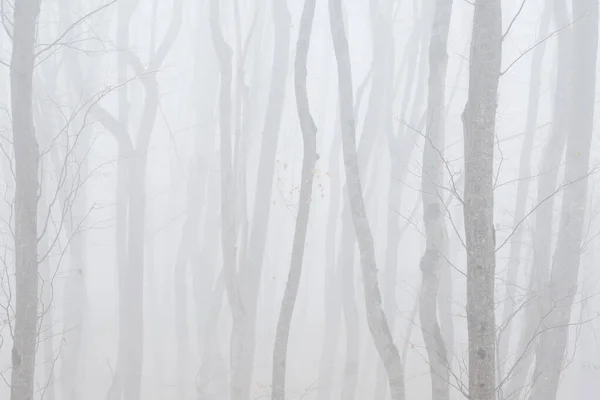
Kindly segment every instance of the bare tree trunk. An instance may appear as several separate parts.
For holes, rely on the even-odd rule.
[[[13,45],[10,70],[11,104],[15,161],[15,177],[16,181],[15,210],[16,296],[14,335],[12,353],[11,400],[34,400],[35,351],[37,338],[38,298],[37,209],[39,185],[38,180],[38,145],[34,128],[32,99],[33,93],[33,73],[35,54],[36,29],[41,0],[22,0],[14,3],[13,32]]]
[[[341,291],[339,275],[335,260],[337,225],[339,214],[340,187],[339,182],[339,153],[341,146],[341,137],[335,134],[330,153],[330,165],[329,169],[331,177],[330,192],[330,199],[326,232],[326,264],[327,268],[325,280],[325,330],[319,370],[318,393],[318,400],[329,400],[334,383],[334,367],[339,333],[341,326]]]
[[[449,0],[436,0],[429,51],[429,67],[428,126],[426,134],[423,156],[422,191],[423,207],[423,215],[426,237],[426,250],[421,260],[420,267],[423,275],[419,303],[421,328],[428,356],[432,386],[432,400],[449,400],[449,368],[447,350],[437,317],[437,301],[440,283],[441,270],[450,266],[446,263],[448,245],[445,218],[445,208],[439,188],[443,185],[444,170],[445,124],[445,84],[448,60],[447,51],[447,42],[453,2]]]
[[[345,325],[346,337],[346,342],[345,361],[341,394],[341,398],[350,400],[354,399],[355,395],[358,377],[360,358],[360,343],[359,320],[356,302],[355,287],[355,245],[356,237],[350,226],[352,216],[349,202],[345,201],[342,213],[343,229],[341,235],[340,244],[338,250],[337,260],[338,264],[336,269],[339,271],[339,278],[341,283],[342,303],[342,307]],[[347,185],[345,185],[342,193],[347,195]]]
[[[242,399],[241,374],[241,356],[244,351],[244,345],[243,338],[245,334],[244,327],[240,322],[247,312],[243,303],[238,284],[236,265],[236,238],[234,198],[235,194],[232,166],[232,103],[231,98],[232,76],[232,49],[225,41],[220,24],[220,0],[211,0],[209,21],[215,50],[218,59],[220,75],[219,110],[220,124],[220,138],[221,194],[221,241],[226,291],[232,313],[233,323],[230,345],[230,399],[235,400]]]
[[[66,400],[77,400],[81,396],[84,385],[83,361],[85,316],[87,311],[88,299],[85,279],[87,275],[87,256],[86,225],[85,220],[87,216],[87,189],[85,185],[89,172],[89,164],[88,155],[91,129],[85,126],[85,117],[80,115],[74,119],[74,130],[77,137],[73,153],[77,166],[69,173],[78,178],[72,184],[77,187],[77,197],[73,200],[72,213],[69,213],[68,230],[70,245],[70,269],[68,277],[65,283],[63,308],[65,317],[61,356],[61,382],[64,396]],[[96,78],[96,67],[91,68],[86,79],[83,74],[76,51],[65,47],[65,70],[66,78],[70,81],[72,90],[76,91],[73,101],[78,101],[82,94],[89,95],[90,91],[87,82]],[[61,16],[63,31],[69,29],[73,22],[67,8],[61,5]],[[70,106],[75,110],[77,106],[75,103]]]
[[[511,238],[509,259],[507,268],[506,289],[502,321],[505,325],[504,329],[499,333],[499,358],[498,362],[499,376],[503,376],[502,366],[506,363],[512,337],[512,324],[513,314],[517,305],[515,301],[515,290],[517,283],[517,278],[521,264],[521,259],[523,236],[523,228],[521,224],[525,216],[531,171],[531,156],[536,125],[538,121],[539,104],[541,81],[541,68],[547,43],[543,42],[534,50],[530,73],[529,98],[528,102],[524,144],[521,150],[519,166],[519,178],[515,203],[515,211],[513,219],[513,227],[515,231]],[[551,15],[551,5],[547,4],[544,12],[538,37],[542,40],[547,37]]]
[[[467,251],[467,308],[469,367],[469,395],[472,400],[492,400],[496,399],[495,370],[495,359],[496,355],[494,287],[495,279],[495,237],[493,221],[494,211],[494,164],[495,125],[502,50],[502,32],[501,3],[495,0],[476,0],[475,4],[470,61],[469,86],[468,100],[463,114],[465,167],[464,213]]]
[[[557,84],[553,107],[553,116],[554,120],[541,163],[539,174],[535,215],[535,223],[533,233],[533,259],[529,287],[530,295],[525,299],[528,303],[524,310],[524,326],[520,334],[515,361],[509,372],[505,373],[510,380],[505,393],[508,399],[518,399],[525,386],[527,375],[534,358],[535,346],[539,339],[539,331],[541,319],[544,313],[542,309],[542,292],[548,283],[552,243],[553,212],[555,199],[557,180],[568,131],[568,119],[569,91],[572,59],[571,52],[572,46],[571,27],[567,27],[568,15],[565,0],[554,0],[553,4],[555,25],[556,29],[563,29],[558,37],[557,70],[556,78]]]
[[[238,369],[233,370],[232,384],[237,385],[232,398],[236,400],[247,400],[249,396],[253,372],[256,343],[256,320],[264,253],[266,242],[270,212],[272,188],[278,139],[285,99],[286,85],[289,55],[290,33],[290,18],[286,1],[273,0],[273,17],[275,29],[275,41],[271,84],[262,139],[259,161],[256,195],[254,203],[253,219],[245,261],[240,268],[240,291],[244,302],[245,312],[240,318],[234,320],[233,335],[237,335],[235,340],[241,343],[241,353],[234,352],[232,356],[238,359],[240,364]]]
[[[393,400],[404,399],[404,376],[398,350],[395,345],[381,305],[381,298],[378,281],[373,239],[365,212],[359,168],[359,162],[356,150],[355,121],[353,107],[353,94],[349,48],[344,26],[342,13],[341,0],[330,0],[329,7],[331,31],[338,68],[338,86],[340,101],[340,117],[342,128],[344,163],[346,172],[348,193],[351,205],[352,216],[361,254],[361,260],[368,324],[378,352],[386,368]]]
[[[557,245],[554,255],[550,282],[543,300],[543,308],[547,315],[543,323],[543,328],[536,354],[536,362],[532,400],[552,400],[556,399],[565,352],[567,346],[572,303],[577,291],[582,237],[587,199],[588,173],[591,143],[593,132],[599,17],[597,0],[573,0],[573,19],[578,22],[573,26],[573,70],[570,101],[570,133],[567,139],[565,177],[565,184],[570,186],[564,191]]]
[[[316,0],[306,0],[301,18],[295,64],[295,88],[297,107],[302,133],[304,145],[304,153],[298,215],[297,215],[290,269],[282,303],[279,320],[277,327],[273,357],[272,400],[285,400],[285,387],[288,339],[291,322],[300,282],[310,209],[310,205],[312,200],[313,170],[318,157],[316,150],[316,127],[310,111],[306,85],[307,65],[307,60],[314,17]]]

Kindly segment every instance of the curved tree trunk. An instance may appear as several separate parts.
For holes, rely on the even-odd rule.
[[[306,86],[307,60],[314,17],[316,0],[306,0],[301,19],[299,36],[297,44],[295,67],[295,87],[297,107],[302,133],[304,145],[304,155],[302,169],[302,177],[298,212],[295,231],[290,269],[282,303],[276,334],[273,361],[272,400],[284,400],[287,357],[287,348],[292,317],[299,288],[310,209],[313,179],[314,175],[313,170],[317,160],[316,143],[316,127],[310,112]]]
[[[515,291],[517,283],[517,279],[521,265],[521,259],[523,236],[523,228],[521,224],[525,216],[531,171],[531,156],[536,125],[538,120],[541,80],[541,68],[547,43],[543,42],[534,50],[530,73],[529,99],[528,101],[524,143],[521,152],[519,164],[519,173],[513,221],[513,227],[515,231],[511,238],[506,285],[506,293],[503,300],[504,305],[502,323],[506,324],[504,328],[499,334],[499,355],[498,366],[499,370],[507,362],[512,334],[512,324],[513,314],[517,305],[515,301]],[[548,32],[551,14],[551,6],[547,4],[544,12],[538,37],[542,40],[547,36]],[[498,375],[503,377],[504,373],[500,370]]]
[[[469,367],[469,395],[472,400],[496,400],[495,369],[496,348],[494,291],[495,275],[495,237],[493,224],[494,208],[494,167],[493,163],[495,136],[496,113],[501,63],[502,43],[502,30],[501,3],[496,0],[476,0],[474,13],[470,63],[468,100],[463,114],[465,167],[464,213],[467,253],[467,308]]]
[[[428,356],[432,386],[432,400],[449,400],[449,368],[447,350],[437,317],[437,305],[442,269],[450,267],[446,261],[448,255],[447,230],[445,222],[445,208],[439,187],[443,185],[444,170],[445,126],[445,84],[448,60],[447,51],[447,42],[453,2],[449,0],[436,0],[429,51],[429,75],[428,120],[423,156],[422,188],[423,216],[426,238],[426,251],[421,259],[422,283],[419,302],[421,329]]]
[[[256,195],[254,203],[253,218],[246,255],[240,269],[240,290],[245,308],[245,313],[233,321],[234,325],[233,334],[240,345],[239,352],[235,352],[231,355],[240,363],[240,367],[232,371],[232,384],[237,386],[232,399],[245,400],[249,398],[254,365],[256,342],[256,320],[264,253],[266,244],[277,146],[285,99],[290,39],[290,17],[286,2],[281,0],[273,0],[273,17],[275,29],[275,41],[272,72],[272,78],[260,151]]]
[[[355,125],[354,111],[352,107],[353,92],[349,48],[344,26],[342,13],[341,0],[330,0],[329,7],[331,31],[337,63],[338,77],[338,86],[340,101],[340,117],[342,128],[342,140],[348,192],[351,205],[352,217],[360,249],[363,280],[368,324],[378,352],[386,368],[393,400],[404,399],[404,376],[398,350],[394,343],[385,315],[382,309],[376,265],[373,239],[365,211],[359,168],[359,162],[356,150]]]
[[[573,0],[573,19],[578,22],[573,26],[573,57],[572,82],[570,89],[569,127],[571,128],[567,139],[565,177],[565,185],[569,185],[564,192],[561,208],[561,216],[557,244],[552,263],[551,278],[543,300],[543,307],[546,317],[543,323],[543,328],[536,354],[535,377],[532,400],[556,400],[568,340],[571,309],[577,290],[582,238],[587,198],[590,151],[593,132],[599,17],[598,0]]]
[[[539,174],[533,236],[533,259],[529,286],[530,296],[526,299],[528,303],[524,310],[524,326],[520,333],[515,362],[511,368],[506,374],[509,381],[507,388],[504,392],[509,399],[514,400],[518,399],[524,388],[530,366],[534,358],[535,346],[539,339],[540,324],[544,314],[542,307],[542,294],[544,287],[548,284],[552,242],[553,213],[558,175],[563,154],[568,130],[568,116],[567,112],[569,101],[569,77],[571,73],[571,50],[572,46],[571,27],[567,27],[568,15],[565,0],[554,0],[553,4],[555,25],[556,29],[563,29],[558,37],[557,71],[556,76],[557,83],[553,107],[553,122],[550,134],[541,162]]]

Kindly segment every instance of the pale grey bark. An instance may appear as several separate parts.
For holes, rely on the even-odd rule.
[[[69,167],[69,173],[74,180],[72,184],[76,187],[76,198],[72,200],[72,206],[67,215],[69,220],[66,229],[69,238],[70,260],[70,270],[65,283],[63,309],[65,319],[64,324],[61,352],[61,368],[60,373],[63,395],[66,400],[76,400],[81,396],[84,385],[84,334],[85,320],[88,303],[87,289],[85,279],[87,275],[87,260],[86,219],[88,212],[88,197],[85,182],[88,178],[89,172],[89,164],[88,155],[91,132],[90,127],[85,126],[86,122],[81,110],[77,110],[77,103],[83,95],[90,96],[89,80],[97,79],[97,66],[92,66],[85,77],[84,76],[76,50],[65,48],[65,76],[71,84],[71,88],[75,93],[72,99],[72,108],[76,114],[73,123],[72,133],[76,137],[73,151],[74,165]],[[73,16],[69,16],[66,7],[61,7],[62,30],[67,31],[73,22]],[[56,160],[54,168],[60,168]],[[62,198],[63,208],[66,200]],[[76,36],[77,31],[71,36]]]
[[[447,51],[447,42],[453,2],[449,0],[436,0],[429,51],[429,68],[428,123],[423,154],[422,190],[423,208],[423,216],[426,238],[426,250],[421,259],[422,284],[419,302],[421,328],[428,356],[432,386],[432,400],[448,400],[450,395],[449,388],[449,367],[447,351],[438,320],[437,303],[442,269],[451,267],[446,262],[448,245],[445,218],[445,208],[440,188],[444,183],[445,116],[445,84],[448,60]]]
[[[356,239],[355,232],[350,228],[351,217],[351,207],[348,201],[345,201],[342,213],[342,230],[340,244],[338,248],[337,263],[338,263],[336,268],[339,272],[339,277],[341,285],[342,301],[342,307],[344,319],[346,336],[345,359],[341,392],[341,398],[350,400],[354,399],[357,385],[359,366],[360,368],[360,338],[359,321],[355,291],[355,266],[356,262],[355,251],[355,243]],[[342,192],[345,197],[348,195],[347,183]]]
[[[304,147],[299,204],[289,273],[277,326],[273,357],[272,400],[285,400],[285,387],[288,339],[292,318],[300,283],[309,216],[312,199],[312,190],[314,175],[314,167],[318,158],[316,150],[316,127],[310,111],[306,85],[307,67],[307,60],[315,11],[316,0],[306,0],[304,6],[300,23],[300,30],[296,48],[295,70],[294,78],[297,108],[303,139]]]
[[[322,400],[330,400],[331,390],[334,385],[334,367],[337,350],[337,340],[341,326],[341,281],[336,264],[336,237],[339,214],[338,210],[340,199],[339,154],[341,147],[341,138],[336,132],[329,155],[330,162],[329,169],[331,181],[330,186],[330,198],[328,210],[328,219],[326,229],[326,270],[324,293],[325,307],[324,336],[319,369],[318,392],[317,399]]]
[[[210,197],[218,197],[213,193],[208,192],[209,173],[212,166],[211,159],[214,155],[215,138],[214,109],[216,101],[218,74],[211,47],[209,27],[205,24],[198,24],[193,41],[193,49],[195,69],[195,77],[194,81],[197,129],[194,139],[194,157],[190,163],[187,184],[186,220],[181,229],[181,235],[176,258],[174,273],[175,308],[174,312],[177,341],[177,385],[180,397],[184,398],[187,394],[185,388],[194,377],[187,363],[191,360],[189,347],[190,343],[188,319],[189,315],[187,299],[188,295],[188,283],[187,275],[191,268],[194,294],[197,300],[196,307],[192,308],[197,319],[198,335],[196,342],[202,344],[208,310],[206,306],[210,299],[216,266],[194,256],[194,251],[204,242],[211,242],[212,231],[217,224],[207,226],[201,243],[200,224],[203,211],[206,221],[217,222],[214,218],[215,209],[207,205],[218,205],[215,201],[206,200]],[[197,4],[196,14],[202,19],[208,9],[208,1],[202,1]],[[217,247],[213,245],[211,250]]]
[[[242,399],[241,362],[240,358],[244,350],[243,338],[245,334],[244,327],[239,323],[246,313],[239,288],[236,267],[236,237],[234,197],[235,191],[233,176],[232,149],[232,102],[231,98],[232,76],[232,49],[225,40],[219,20],[220,16],[220,0],[211,0],[209,19],[214,48],[217,56],[220,74],[219,110],[221,189],[221,242],[226,291],[233,318],[233,323],[230,346],[230,396],[232,400]]]
[[[540,95],[542,72],[541,68],[546,48],[546,42],[542,42],[533,52],[530,74],[529,96],[528,100],[524,142],[521,151],[519,163],[519,174],[513,221],[514,234],[511,238],[506,280],[502,323],[505,324],[504,329],[499,332],[499,347],[498,374],[503,378],[502,368],[508,360],[508,354],[512,337],[512,324],[517,303],[515,297],[518,273],[521,268],[521,262],[523,239],[523,230],[522,222],[525,216],[531,178],[531,156],[540,105]],[[543,40],[548,34],[551,12],[551,6],[547,4],[544,11],[538,36],[539,40]]]
[[[557,244],[553,257],[550,281],[544,295],[542,307],[545,315],[542,325],[543,329],[536,352],[532,400],[556,400],[569,334],[569,325],[573,300],[577,291],[583,229],[587,199],[588,181],[587,177],[590,159],[590,150],[593,132],[599,17],[597,0],[573,0],[573,17],[577,22],[573,27],[573,54],[572,83],[570,87],[570,102],[568,112],[570,133],[567,139],[565,175],[565,184],[569,185],[564,192],[561,207],[561,214]]]
[[[35,352],[37,338],[38,300],[38,260],[37,213],[39,184],[38,179],[38,148],[33,117],[33,72],[35,55],[36,29],[41,0],[24,0],[14,3],[13,32],[13,45],[10,68],[11,108],[12,116],[16,190],[14,207],[15,217],[15,227],[14,240],[16,260],[16,293],[15,320],[12,353],[11,400],[33,400],[34,392]]]
[[[285,98],[290,42],[290,18],[286,3],[281,1],[273,1],[273,20],[275,28],[275,42],[271,84],[264,125],[259,160],[257,186],[247,251],[239,270],[240,282],[239,290],[245,309],[238,319],[234,316],[234,323],[232,343],[237,343],[237,348],[232,349],[232,359],[239,365],[232,369],[232,399],[246,400],[250,395],[250,387],[253,374],[256,343],[256,320],[264,253],[267,237],[275,163],[275,158]]]
[[[365,211],[359,167],[359,159],[356,151],[355,124],[354,112],[352,108],[353,93],[349,47],[343,21],[341,0],[329,0],[329,11],[331,31],[337,63],[338,79],[338,88],[340,100],[340,118],[342,129],[342,141],[348,193],[351,205],[352,216],[361,256],[362,275],[366,302],[367,320],[377,350],[386,368],[393,400],[404,399],[404,377],[401,361],[381,305],[381,295],[379,289],[373,239]]]
[[[463,114],[465,173],[464,212],[467,254],[467,308],[469,368],[469,395],[472,400],[492,400],[496,399],[495,368],[496,351],[494,290],[495,272],[495,235],[493,222],[494,214],[494,153],[496,114],[501,63],[502,45],[502,30],[501,3],[495,0],[475,0],[472,39],[470,58],[469,87],[468,100]]]
[[[174,0],[172,16],[165,36],[156,50],[151,52],[151,58],[145,68],[140,59],[129,49],[129,24],[137,3],[119,3],[117,42],[125,49],[118,59],[118,79],[123,83],[127,82],[127,72],[129,68],[133,69],[143,86],[145,93],[140,121],[134,139],[129,134],[129,109],[128,90],[120,89],[118,118],[115,118],[97,104],[92,110],[94,117],[106,127],[116,139],[119,150],[118,173],[116,194],[117,206],[117,249],[119,297],[119,340],[116,369],[108,395],[109,399],[139,399],[141,395],[144,335],[143,327],[144,273],[145,247],[144,241],[146,216],[146,174],[148,150],[157,115],[160,98],[157,77],[157,71],[163,64],[180,31],[183,8],[183,0]]]
[[[535,205],[535,220],[533,232],[533,258],[527,303],[524,310],[524,325],[519,336],[515,363],[507,373],[509,380],[507,387],[503,392],[509,399],[518,399],[524,389],[530,367],[533,362],[536,344],[539,339],[540,324],[543,317],[542,302],[543,292],[548,283],[552,244],[553,213],[558,175],[568,131],[569,88],[572,64],[572,38],[571,27],[567,25],[568,15],[565,0],[554,0],[551,9],[554,15],[555,29],[563,29],[558,37],[557,67],[556,76],[556,90],[553,106],[553,123],[541,162],[537,187],[537,197]],[[538,52],[534,57],[540,57]]]

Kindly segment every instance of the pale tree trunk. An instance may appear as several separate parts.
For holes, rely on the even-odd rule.
[[[356,302],[355,287],[355,243],[356,239],[355,232],[351,229],[350,224],[352,216],[349,202],[345,200],[342,215],[343,226],[337,258],[337,268],[341,285],[343,313],[345,325],[346,337],[346,342],[345,361],[341,394],[341,398],[350,400],[354,399],[357,384],[360,358],[360,343],[359,320]],[[342,192],[346,197],[348,194],[348,189],[346,184]]]
[[[331,199],[329,206],[326,236],[326,257],[329,268],[326,275],[325,288],[325,335],[323,343],[319,374],[318,400],[329,400],[334,386],[334,370],[338,339],[341,328],[341,322],[343,302],[343,278],[342,271],[343,265],[347,265],[350,261],[344,261],[338,266],[335,261],[340,259],[341,255],[336,257],[336,245],[338,214],[341,193],[346,191],[345,187],[340,192],[339,161],[339,155],[341,148],[341,135],[338,131],[340,126],[339,113],[339,101],[338,103],[334,128],[335,132],[334,139],[330,153]],[[371,78],[369,73],[357,91],[357,97],[354,106],[355,114],[360,107],[365,90]],[[342,232],[348,232],[351,216],[345,214],[348,209],[347,205],[342,213]],[[339,250],[348,248],[347,239],[342,235]],[[354,261],[354,252],[352,252],[352,264]]]
[[[15,215],[16,294],[15,319],[12,354],[11,400],[33,400],[34,392],[35,354],[37,335],[38,285],[37,232],[38,174],[38,145],[34,128],[32,99],[33,93],[33,75],[37,21],[40,10],[40,0],[23,0],[14,4],[13,31],[13,46],[10,71],[11,101],[15,163],[16,190],[14,211]]]
[[[86,308],[88,299],[85,281],[87,274],[87,258],[86,227],[85,220],[87,212],[87,190],[85,186],[89,171],[88,152],[91,129],[85,126],[85,116],[77,115],[74,121],[74,130],[77,136],[75,147],[73,151],[77,166],[70,173],[78,178],[73,182],[73,186],[85,185],[76,189],[77,197],[73,200],[72,211],[69,215],[69,224],[68,229],[70,245],[70,260],[71,266],[68,277],[65,283],[63,308],[65,318],[61,357],[61,382],[64,396],[66,400],[77,400],[82,394],[84,373],[82,359]],[[73,102],[77,101],[84,95],[90,95],[86,82],[97,77],[96,73],[97,67],[93,65],[85,80],[75,49],[65,48],[65,74],[73,89],[77,93],[73,97]],[[73,17],[69,15],[66,7],[61,7],[60,11],[64,31],[70,27]],[[76,110],[77,104],[71,104],[72,109]]]
[[[157,78],[157,71],[162,65],[179,33],[181,25],[183,4],[182,0],[174,0],[172,18],[163,40],[152,55],[147,67],[143,66],[141,61],[134,53],[124,50],[118,61],[118,79],[124,84],[127,80],[127,71],[130,66],[139,77],[145,91],[144,104],[135,140],[135,145],[129,134],[129,108],[127,90],[121,90],[119,101],[119,117],[115,118],[97,104],[92,110],[98,120],[113,134],[119,146],[119,154],[117,188],[117,246],[119,277],[119,341],[116,371],[107,397],[112,400],[126,399],[133,400],[140,399],[141,393],[143,358],[143,333],[144,268],[147,154],[159,104],[159,94]],[[129,36],[128,26],[137,3],[121,3],[119,11],[118,40],[120,47],[128,50]]]
[[[341,291],[339,273],[335,263],[336,257],[335,253],[336,249],[337,224],[339,216],[338,209],[340,201],[339,155],[341,145],[341,139],[336,133],[330,152],[330,165],[329,170],[331,179],[330,190],[330,198],[326,231],[326,271],[324,295],[325,299],[325,326],[325,330],[320,362],[317,399],[322,400],[329,400],[334,383],[334,367],[337,350],[337,342],[341,325]]]
[[[494,209],[494,164],[495,124],[502,49],[502,32],[501,3],[495,0],[476,0],[475,4],[470,59],[469,86],[468,100],[463,114],[465,171],[464,212],[467,254],[467,308],[469,367],[469,395],[472,400],[492,400],[496,399],[495,370],[495,359],[496,355],[494,287],[495,275],[495,237],[493,221]]]
[[[398,133],[394,134],[390,126],[384,128],[388,136],[388,146],[392,168],[389,181],[387,229],[386,260],[383,277],[383,305],[391,330],[394,331],[397,310],[396,297],[396,291],[398,272],[398,252],[402,234],[400,228],[401,212],[401,203],[405,177],[408,172],[407,165],[412,155],[417,142],[417,134],[411,130],[402,122],[398,128]],[[424,78],[426,74],[422,72],[415,80],[415,73],[418,65],[424,72],[426,59],[423,55],[419,56],[419,48],[424,47],[426,36],[419,39],[419,34],[422,28],[417,24],[413,30],[411,37],[403,53],[402,63],[397,74],[399,80],[403,70],[406,74],[406,84],[403,89],[403,95],[400,102],[401,106],[400,115],[404,117],[407,113],[415,84],[416,88],[411,114],[408,120],[411,127],[415,127],[418,131],[422,124],[419,119],[422,112],[419,106],[422,102],[425,91]],[[382,399],[387,392],[385,370],[382,363],[378,362],[374,400]],[[395,92],[388,92],[388,102],[392,104]],[[407,62],[413,57],[419,57],[419,62]],[[413,49],[414,53],[409,55],[409,51]],[[411,323],[408,329],[412,329]],[[401,359],[405,362],[403,355]]]
[[[235,387],[232,393],[232,399],[245,400],[249,399],[253,374],[256,342],[256,325],[258,301],[270,212],[276,152],[285,99],[289,55],[290,35],[290,17],[286,2],[281,0],[273,0],[273,19],[275,31],[275,40],[273,57],[272,76],[260,151],[257,183],[253,214],[253,219],[245,258],[240,266],[240,293],[244,302],[245,312],[233,321],[234,325],[232,334],[241,346],[239,351],[232,352],[232,359],[240,365],[232,370],[232,383]]]
[[[358,155],[356,151],[355,122],[354,112],[352,108],[353,93],[349,47],[343,21],[341,0],[330,0],[329,7],[331,31],[337,63],[338,77],[338,88],[340,100],[340,117],[342,128],[342,139],[348,194],[350,199],[352,216],[361,256],[362,274],[365,295],[367,320],[376,348],[386,368],[393,400],[404,399],[404,376],[398,350],[395,345],[384,313],[382,309],[377,272],[373,239],[366,214],[361,186]]]
[[[295,72],[295,88],[297,108],[304,144],[304,152],[298,214],[296,220],[296,224],[290,269],[282,303],[279,319],[277,326],[273,357],[272,400],[285,400],[285,387],[288,339],[295,304],[299,288],[310,210],[314,174],[313,170],[317,160],[316,143],[316,127],[310,111],[306,85],[307,67],[307,60],[314,17],[316,0],[306,0],[301,18],[299,35],[296,49]]]
[[[428,356],[432,386],[432,400],[449,400],[449,368],[447,350],[437,317],[437,301],[442,269],[450,267],[447,262],[447,230],[445,220],[445,207],[440,189],[443,185],[444,170],[445,124],[445,83],[448,63],[447,44],[452,8],[452,0],[436,0],[429,51],[429,72],[428,121],[423,155],[422,186],[423,216],[426,238],[426,249],[420,263],[422,274],[422,283],[419,302],[421,329]]]
[[[181,230],[181,236],[178,248],[174,273],[175,297],[175,321],[177,341],[177,385],[179,398],[185,398],[188,381],[194,377],[190,372],[189,365],[188,303],[187,305],[188,290],[187,275],[191,265],[191,269],[197,306],[194,310],[197,321],[199,350],[202,342],[208,309],[206,305],[210,300],[214,278],[215,265],[208,265],[193,255],[200,244],[200,223],[203,209],[206,220],[214,221],[214,208],[209,210],[207,198],[209,194],[207,189],[215,142],[214,109],[218,83],[216,67],[210,43],[210,33],[206,24],[199,23],[194,36],[194,61],[195,67],[194,98],[196,106],[196,118],[198,127],[194,140],[194,155],[189,167],[189,175],[187,191],[186,220]],[[197,14],[202,17],[207,9],[208,1],[198,2]],[[209,241],[208,237],[213,234],[214,225],[208,227],[204,234],[204,241]],[[215,197],[214,193],[209,195]]]
[[[534,358],[535,346],[539,339],[540,322],[543,316],[542,305],[542,292],[548,283],[552,242],[553,212],[555,199],[557,180],[568,131],[568,119],[569,91],[571,71],[571,52],[572,46],[571,27],[567,26],[568,16],[565,0],[554,0],[553,4],[555,24],[555,29],[563,29],[558,37],[557,70],[556,78],[557,84],[553,107],[553,122],[550,134],[541,162],[538,181],[537,198],[535,205],[535,222],[533,232],[533,258],[529,288],[530,295],[526,299],[527,303],[524,312],[524,325],[519,337],[515,362],[511,368],[506,374],[509,381],[507,388],[504,392],[508,399],[518,399],[525,385],[529,369]]]
[[[564,192],[561,208],[561,216],[556,250],[554,254],[550,281],[543,300],[543,309],[547,315],[542,324],[544,330],[541,335],[537,350],[532,400],[556,400],[568,339],[569,325],[573,300],[577,292],[582,236],[587,199],[588,179],[587,179],[590,157],[590,149],[593,132],[599,17],[597,0],[573,0],[573,19],[578,22],[573,26],[573,61],[569,121],[570,133],[567,139],[565,177],[565,185],[569,185]]]
[[[502,368],[507,361],[512,335],[512,322],[517,304],[515,296],[518,275],[521,265],[523,234],[522,222],[525,216],[531,171],[531,156],[539,110],[541,81],[541,69],[547,43],[543,42],[534,50],[531,64],[529,94],[525,132],[525,137],[521,151],[519,166],[519,176],[513,221],[514,232],[511,239],[506,281],[502,322],[505,326],[503,330],[499,332],[499,358],[498,362],[499,376],[503,377]],[[547,36],[548,32],[551,14],[551,6],[547,4],[544,11],[538,37],[542,40]]]
[[[221,194],[221,243],[223,258],[223,267],[226,291],[233,320],[230,345],[230,399],[234,400],[241,399],[242,395],[240,376],[241,361],[240,356],[244,350],[242,338],[245,333],[243,327],[239,322],[244,316],[246,312],[239,289],[236,268],[236,252],[235,201],[234,203],[235,190],[233,177],[232,150],[232,102],[231,98],[232,78],[232,50],[229,44],[225,41],[220,23],[220,0],[211,0],[209,19],[214,48],[218,59],[220,78],[219,105],[220,152]]]

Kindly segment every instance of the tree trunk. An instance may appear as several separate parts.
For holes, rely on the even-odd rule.
[[[265,248],[269,221],[276,152],[285,99],[289,55],[290,35],[290,17],[286,1],[278,0],[272,0],[275,32],[275,41],[273,57],[272,76],[260,151],[256,193],[252,218],[252,223],[246,257],[240,268],[240,290],[246,309],[241,319],[234,319],[234,334],[239,336],[235,340],[242,342],[242,353],[232,353],[240,362],[240,371],[234,371],[233,382],[237,387],[238,394],[233,398],[237,400],[247,400],[250,395],[250,390],[253,372],[256,342],[256,324],[258,301]]]
[[[273,359],[272,400],[285,400],[285,387],[288,339],[292,317],[300,283],[305,244],[309,218],[314,174],[313,170],[317,160],[316,143],[316,135],[317,129],[310,112],[306,86],[307,60],[314,17],[316,0],[306,0],[301,18],[299,35],[297,46],[295,65],[295,87],[297,107],[302,133],[304,145],[304,153],[298,215],[297,215],[290,269],[282,303],[279,320],[277,326]]]
[[[432,386],[432,400],[449,400],[449,368],[447,350],[437,317],[437,303],[442,269],[450,267],[446,261],[448,256],[447,229],[445,223],[445,207],[439,187],[443,185],[444,170],[445,126],[445,83],[448,63],[447,48],[448,34],[452,10],[452,0],[436,0],[429,51],[429,66],[428,127],[426,134],[423,156],[422,188],[423,216],[426,238],[426,251],[421,259],[422,283],[419,302],[421,329],[428,356]]]
[[[35,54],[36,29],[41,0],[22,0],[14,3],[13,32],[13,45],[10,72],[11,98],[16,189],[14,210],[15,215],[16,296],[15,319],[12,354],[11,400],[33,400],[34,392],[35,354],[37,338],[38,298],[37,209],[39,185],[38,180],[38,145],[34,128],[32,99],[33,93],[33,73]]]
[[[523,233],[522,221],[525,217],[531,170],[531,156],[536,127],[538,120],[541,80],[541,69],[547,43],[543,42],[534,50],[530,73],[529,99],[527,109],[527,116],[525,130],[525,137],[521,152],[519,166],[519,173],[513,221],[513,227],[515,231],[510,242],[510,249],[506,280],[502,323],[506,324],[504,329],[499,334],[499,356],[498,365],[499,369],[507,362],[512,334],[512,324],[513,314],[517,305],[515,301],[515,292],[519,270],[521,266],[521,260]],[[541,26],[538,36],[541,40],[547,36],[548,32],[551,14],[550,5],[546,5],[542,18]],[[500,370],[498,375],[503,377],[504,373]]]
[[[463,114],[465,171],[464,212],[467,253],[467,308],[469,367],[469,395],[472,400],[492,400],[496,399],[495,370],[495,359],[496,355],[494,287],[495,279],[495,237],[493,221],[494,209],[494,164],[495,125],[502,50],[502,32],[501,3],[495,0],[475,0],[470,63],[468,100]]]
[[[567,345],[572,304],[577,290],[582,238],[587,198],[590,151],[593,130],[599,18],[597,0],[573,0],[573,19],[578,22],[573,26],[573,61],[569,121],[571,129],[567,139],[565,177],[565,185],[569,185],[564,192],[561,208],[561,216],[557,244],[553,259],[550,282],[543,300],[543,306],[546,316],[543,322],[543,328],[536,354],[535,378],[532,400],[555,400],[556,398]]]
[[[393,400],[404,399],[404,379],[401,361],[395,345],[384,313],[382,309],[377,272],[373,239],[365,211],[359,168],[359,162],[356,150],[355,125],[354,111],[352,107],[353,92],[349,48],[343,21],[342,9],[340,0],[330,0],[329,8],[331,31],[337,63],[338,77],[338,86],[340,101],[340,117],[342,128],[342,141],[348,193],[351,205],[352,217],[361,255],[361,260],[368,324],[378,352],[386,368]]]
[[[544,314],[542,310],[542,291],[548,283],[552,243],[553,213],[555,199],[557,179],[568,130],[568,119],[569,91],[572,59],[571,54],[572,45],[571,28],[567,26],[568,16],[565,0],[556,0],[553,2],[554,10],[555,29],[564,29],[558,37],[557,72],[556,76],[557,84],[553,107],[553,116],[554,120],[541,163],[539,174],[535,215],[535,223],[533,231],[533,259],[529,287],[530,295],[527,299],[527,304],[524,310],[524,326],[520,334],[515,361],[511,370],[507,372],[509,383],[505,392],[510,400],[517,400],[525,386],[527,375],[534,358],[535,346],[539,339],[540,322]]]

